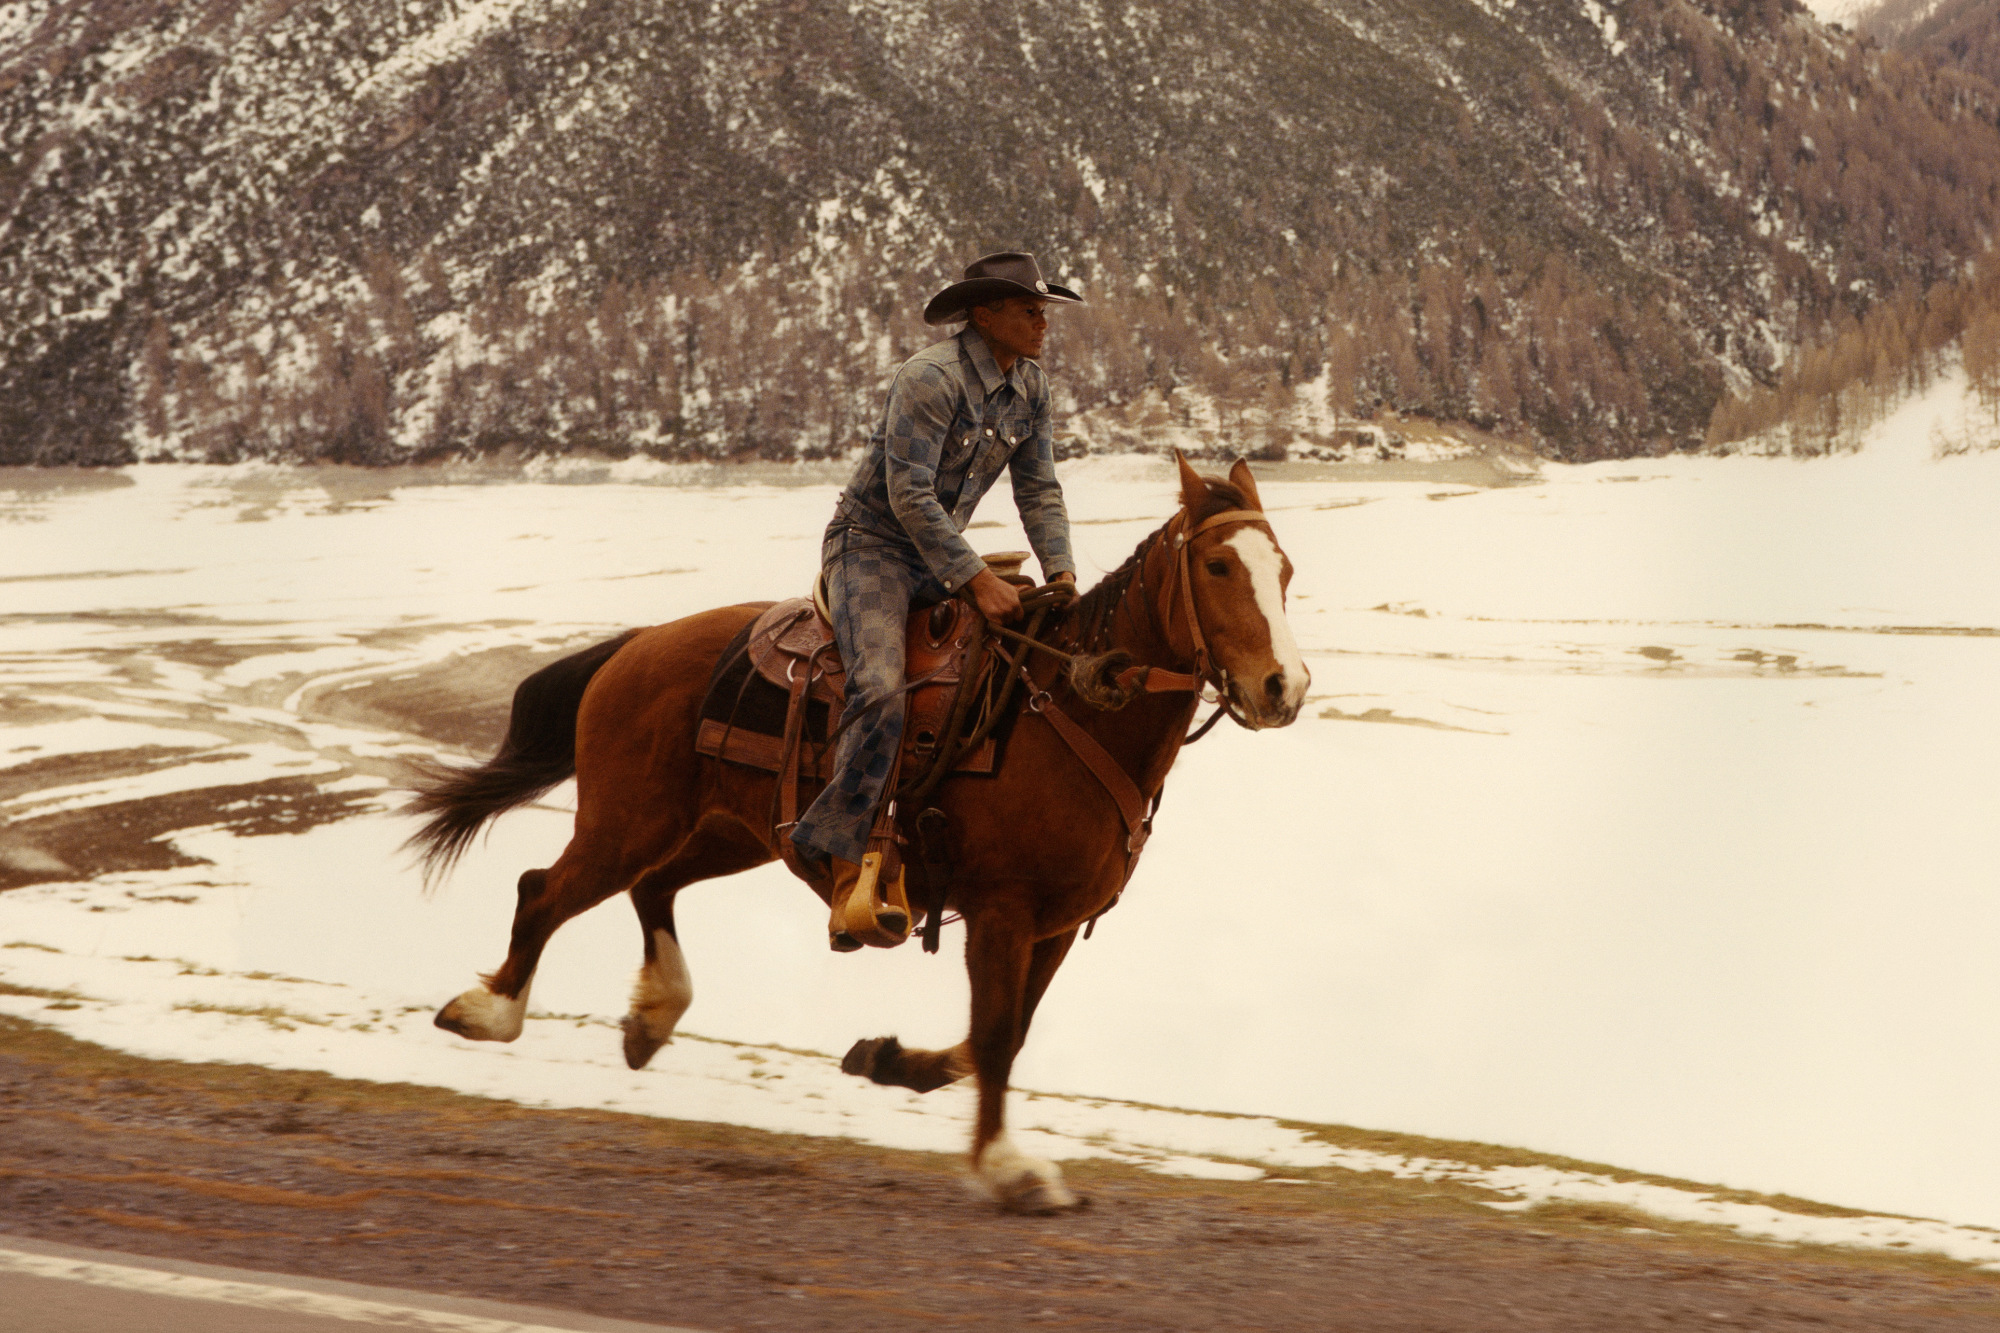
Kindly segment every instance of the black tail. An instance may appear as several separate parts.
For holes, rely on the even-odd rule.
[[[508,730],[498,752],[482,765],[467,769],[439,763],[416,764],[415,793],[404,813],[431,817],[404,845],[419,853],[426,889],[450,871],[483,825],[506,811],[538,797],[574,774],[576,723],[584,690],[594,674],[639,631],[632,630],[546,666],[523,680],[514,693]]]

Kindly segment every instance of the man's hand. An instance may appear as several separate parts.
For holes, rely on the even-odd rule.
[[[979,609],[986,619],[996,623],[1011,622],[1019,619],[1022,613],[1018,590],[988,569],[982,569],[967,585]]]
[[[1066,571],[1055,575],[1049,580],[1051,586],[1058,584],[1067,585],[1067,600],[1064,605],[1074,601],[1078,595],[1075,588],[1076,578],[1073,572]]]

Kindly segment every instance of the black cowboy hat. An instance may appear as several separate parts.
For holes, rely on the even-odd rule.
[[[1082,303],[1082,298],[1074,291],[1045,281],[1033,256],[1024,252],[1000,252],[982,257],[966,267],[962,280],[947,287],[930,300],[923,312],[924,323],[934,325],[967,318],[971,307],[1020,296],[1060,303]]]

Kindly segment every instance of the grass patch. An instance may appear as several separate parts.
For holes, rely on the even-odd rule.
[[[40,943],[29,941],[12,941],[0,946],[0,948],[11,949],[33,949],[58,955],[62,950]]]
[[[1431,1160],[1447,1167],[1454,1164],[1485,1168],[1535,1166],[1602,1177],[1622,1183],[1643,1183],[1672,1188],[1724,1202],[1758,1204],[1795,1214],[1824,1217],[1901,1216],[1816,1202],[1785,1195],[1768,1195],[1616,1167],[1611,1165],[1506,1146],[1472,1141],[1451,1141],[1395,1132],[1281,1121],[1285,1125],[1333,1146],[1374,1152],[1397,1157]],[[1298,1171],[1308,1178],[1321,1178],[1325,1171]],[[1425,1187],[1442,1187],[1450,1182],[1427,1182]]]
[[[1599,1201],[1546,1200],[1524,1211],[1523,1218],[1540,1223],[1571,1222],[1590,1226],[1667,1231],[1674,1223],[1629,1205]]]
[[[57,1007],[70,1008],[78,1007],[78,1002],[89,998],[71,989],[54,990],[0,981],[0,995],[47,999],[58,1003]]]
[[[200,1013],[220,1013],[257,1019],[280,1031],[295,1031],[297,1024],[332,1027],[331,1020],[303,1015],[275,1006],[242,1006],[220,1005],[198,1002],[181,1002],[172,1007],[177,1011]]]

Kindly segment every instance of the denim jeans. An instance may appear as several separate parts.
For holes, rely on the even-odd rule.
[[[791,831],[793,841],[807,856],[828,855],[859,863],[901,741],[907,696],[897,692],[905,682],[905,634],[910,607],[942,601],[948,594],[916,553],[862,533],[839,531],[828,537],[823,550],[828,602],[837,643],[846,672],[842,734],[836,746],[832,779]]]

